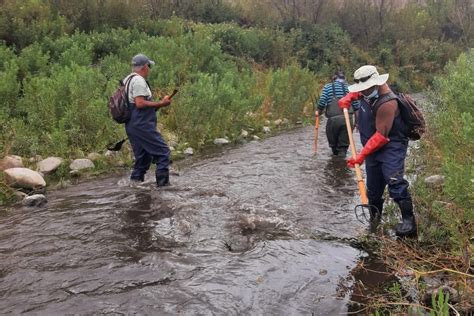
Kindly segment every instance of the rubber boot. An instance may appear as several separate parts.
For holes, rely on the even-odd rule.
[[[345,158],[347,155],[348,148],[346,147],[340,147],[336,150],[338,151],[338,156]]]
[[[396,235],[400,237],[415,237],[417,234],[417,230],[415,217],[413,211],[413,204],[411,199],[404,199],[397,202],[400,208],[402,216],[402,222],[397,224],[395,228]]]
[[[156,182],[158,187],[168,186],[170,185],[169,178],[169,171],[162,171],[156,173]]]

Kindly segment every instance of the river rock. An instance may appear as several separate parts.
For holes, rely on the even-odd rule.
[[[225,138],[218,138],[213,141],[215,145],[223,145],[228,144],[231,142]]]
[[[184,150],[184,154],[188,156],[192,156],[194,153],[193,148],[189,147]]]
[[[289,124],[289,120],[286,118],[285,117],[282,121],[282,122],[284,125],[288,125]]]
[[[102,157],[101,154],[94,152],[87,154],[87,158],[91,160],[92,161],[96,161],[100,159]]]
[[[282,125],[283,121],[282,119],[278,119],[274,121],[274,125],[277,126],[278,126]]]
[[[33,194],[35,195],[28,196],[23,199],[22,204],[22,205],[30,207],[40,207],[46,204],[47,203],[47,199],[45,195],[41,194]]]
[[[117,151],[113,151],[107,150],[105,154],[103,155],[108,158],[112,158],[116,156],[117,156],[118,152]]]
[[[252,136],[253,140],[257,140],[256,141],[260,140],[260,137],[256,136],[258,135],[254,135]]]
[[[95,167],[93,162],[89,159],[75,159],[69,166],[71,170],[76,171],[76,170],[79,171],[80,170],[93,168]]]
[[[174,148],[178,147],[179,144],[178,141],[174,140],[170,140],[169,139],[168,144],[170,147],[176,147]]]
[[[0,160],[0,169],[1,171],[12,168],[19,168],[23,167],[22,157],[14,155],[9,155],[11,156],[7,156]]]
[[[58,157],[49,157],[37,163],[38,171],[44,174],[48,174],[54,171],[62,164],[63,161],[64,160]]]
[[[12,187],[29,189],[42,188],[46,187],[46,183],[42,176],[38,172],[25,168],[12,168],[4,170],[5,176],[5,180],[8,185]]]
[[[445,180],[445,176],[441,175],[433,175],[424,179],[425,184],[429,185],[427,186],[433,186],[431,187],[443,185]]]
[[[245,130],[242,130],[240,136],[244,138],[245,138],[249,136],[249,132]]]
[[[271,129],[270,131],[270,127],[266,126],[263,127],[263,132],[266,133],[270,133]]]
[[[36,163],[44,159],[42,157],[41,155],[36,155],[34,156],[29,158],[28,161],[31,163]]]

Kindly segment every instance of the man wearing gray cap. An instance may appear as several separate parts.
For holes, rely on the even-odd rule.
[[[357,156],[348,160],[348,165],[353,168],[355,164],[361,165],[365,160],[366,166],[368,199],[371,206],[370,212],[372,221],[379,219],[381,215],[384,201],[383,194],[386,186],[388,186],[389,195],[399,206],[402,216],[402,222],[396,225],[396,234],[401,237],[417,235],[416,225],[411,195],[408,190],[408,181],[404,179],[404,167],[408,144],[408,127],[402,119],[398,103],[398,98],[387,85],[389,74],[380,75],[375,67],[371,65],[365,65],[356,70],[354,74],[355,84],[349,86],[349,93],[339,101],[339,106],[344,109],[350,107],[352,101],[361,99],[357,122],[363,148]]]
[[[135,162],[131,176],[131,181],[140,182],[144,181],[145,174],[148,170],[152,162],[156,163],[156,182],[158,187],[169,185],[169,176],[170,150],[163,138],[156,128],[157,122],[156,109],[168,106],[171,102],[170,97],[166,96],[160,101],[153,101],[152,92],[146,80],[152,67],[156,63],[143,54],[138,54],[133,57],[131,62],[132,66],[132,73],[123,80],[128,86],[128,96],[131,109],[131,119],[126,123],[125,128],[132,147],[135,158]]]

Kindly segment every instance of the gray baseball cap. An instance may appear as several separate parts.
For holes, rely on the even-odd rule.
[[[151,65],[155,65],[155,62],[147,57],[146,55],[142,54],[138,54],[133,57],[131,62],[132,66],[143,66],[147,64]]]

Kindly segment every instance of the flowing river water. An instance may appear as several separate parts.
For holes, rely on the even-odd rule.
[[[41,208],[18,208],[0,215],[0,311],[7,314],[29,313],[36,315],[81,314],[196,315],[346,315],[355,278],[352,271],[366,254],[350,245],[364,232],[365,226],[356,220],[353,208],[359,201],[353,170],[346,169],[344,159],[331,156],[324,133],[320,131],[318,156],[312,156],[313,131],[311,127],[297,129],[260,141],[254,141],[185,163],[179,176],[171,176],[172,186],[157,190],[151,182],[146,188],[135,188],[118,184],[126,182],[127,174],[91,180],[61,190],[49,192],[47,204]]]

